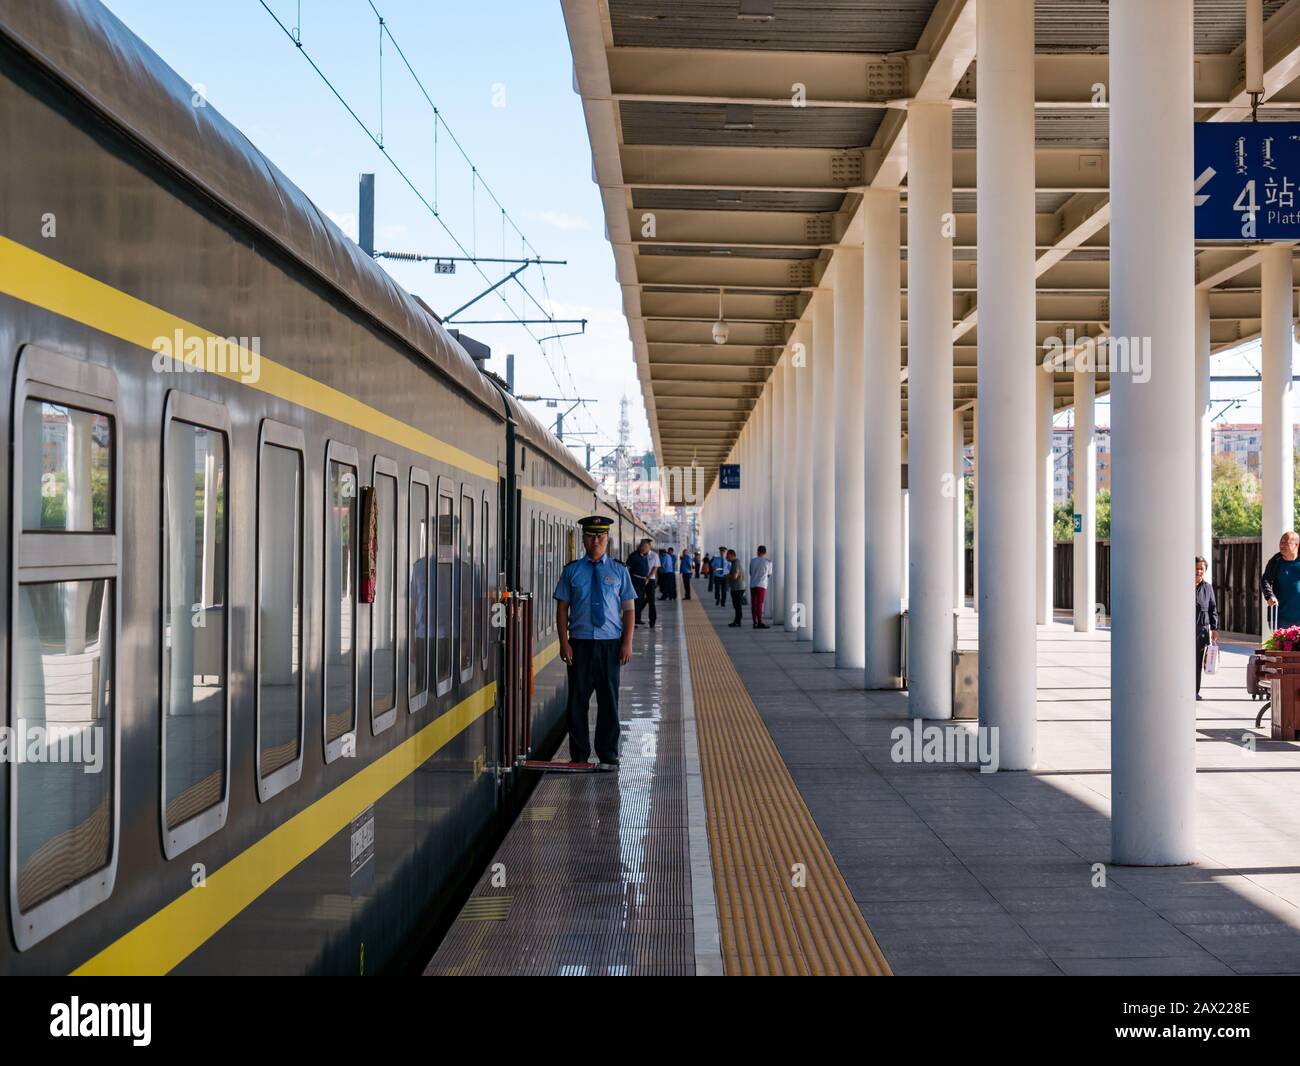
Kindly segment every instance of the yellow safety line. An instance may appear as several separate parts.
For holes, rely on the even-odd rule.
[[[575,507],[571,504],[557,497],[548,494],[530,486],[522,486],[522,493],[525,498],[536,502],[543,503],[572,515],[579,516],[583,514],[583,510]]]
[[[426,433],[333,388],[227,340],[220,335],[165,311],[0,235],[0,292],[156,353],[157,341],[164,340],[175,349],[175,337],[180,336],[182,350],[175,356],[192,366],[204,366],[204,353],[210,347],[225,368],[205,370],[363,430],[479,477],[497,479],[497,466]],[[256,381],[238,368],[257,365]],[[191,340],[197,351],[188,353]]]
[[[702,606],[695,600],[683,605],[723,959],[728,975],[846,974],[883,976],[892,973],[775,745]]]

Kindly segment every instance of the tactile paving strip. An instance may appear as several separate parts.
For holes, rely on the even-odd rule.
[[[692,975],[695,971],[690,864],[685,797],[685,765],[679,679],[679,614],[663,610],[659,627],[637,631],[633,662],[622,670],[620,690],[621,741],[619,774],[554,774],[543,777],[426,969],[425,974],[536,975]],[[554,757],[567,759],[567,743]]]
[[[703,608],[693,601],[683,605],[723,959],[728,975],[888,975],[891,971],[776,747]]]

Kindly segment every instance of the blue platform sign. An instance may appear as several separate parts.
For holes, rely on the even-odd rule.
[[[1199,240],[1300,240],[1300,207],[1297,203],[1297,191],[1300,186],[1300,123],[1195,123],[1195,237]]]
[[[719,485],[720,489],[740,489],[740,464],[720,464]]]
[[[1082,533],[1083,529],[1082,514],[1078,513],[1073,513],[1073,533]]]

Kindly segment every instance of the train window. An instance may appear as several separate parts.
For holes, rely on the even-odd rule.
[[[458,579],[459,607],[459,671],[462,682],[472,675],[474,627],[473,622],[475,558],[475,531],[474,500],[466,493],[461,496]]]
[[[161,803],[164,851],[170,859],[223,826],[227,817],[230,726],[228,675],[229,617],[227,591],[228,514],[227,473],[229,421],[223,406],[175,390],[168,395],[163,444],[163,573],[161,661]]]
[[[9,857],[12,931],[17,948],[23,951],[110,896],[114,884],[118,851],[119,783],[116,640],[120,629],[120,540],[113,518],[118,513],[122,458],[115,439],[117,382],[110,369],[26,345],[19,356],[15,385],[11,517],[12,527],[10,614],[6,621],[11,676],[9,724],[29,754],[9,767]]]
[[[394,461],[377,455],[373,461],[372,483],[376,516],[375,587],[371,610],[370,641],[370,693],[372,734],[377,734],[393,724],[397,714],[397,593],[398,467]]]
[[[418,711],[427,704],[429,688],[429,666],[430,646],[428,638],[430,615],[429,587],[431,543],[429,520],[430,486],[427,472],[412,468],[409,495],[408,536],[409,579],[408,584],[408,704],[410,712]]]
[[[481,526],[480,551],[482,563],[478,571],[476,597],[479,608],[476,612],[475,621],[477,629],[476,642],[480,652],[482,667],[486,676],[488,665],[489,652],[487,635],[488,615],[491,610],[491,582],[489,566],[491,561],[490,510],[487,492],[482,494],[481,509]]]
[[[304,436],[300,430],[268,420],[263,421],[259,465],[257,536],[257,740],[259,797],[264,802],[299,779],[302,767],[305,694],[303,674],[304,622],[303,542],[304,538]]]
[[[357,657],[356,653],[359,489],[358,480],[359,457],[356,448],[330,441],[327,452],[325,478],[324,553],[323,737],[326,762],[333,761],[346,751],[350,740],[355,751],[357,708]]]
[[[451,689],[453,669],[452,660],[454,619],[452,612],[454,571],[459,529],[452,494],[439,487],[437,524],[436,623],[436,640],[435,655],[437,692],[439,696]]]
[[[36,474],[35,464],[39,464],[39,475],[23,477],[23,532],[109,532],[112,522],[109,476],[113,446],[111,418],[102,413],[31,397],[25,401],[23,423],[25,453],[33,466],[25,473]]]

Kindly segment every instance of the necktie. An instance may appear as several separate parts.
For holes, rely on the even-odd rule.
[[[603,590],[600,583],[599,565],[597,560],[591,560],[592,569],[591,588],[591,620],[593,631],[597,631],[605,624],[605,607],[603,597]]]

